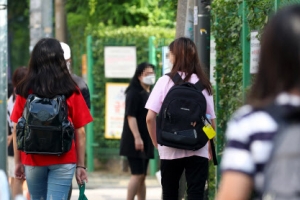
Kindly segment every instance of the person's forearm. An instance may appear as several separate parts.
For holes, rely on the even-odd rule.
[[[156,136],[156,122],[155,120],[151,120],[147,122],[147,127],[152,141],[155,142],[157,141]]]
[[[212,126],[215,131],[216,129],[216,123],[215,119],[211,119],[211,126]]]
[[[135,117],[129,116],[127,116],[129,127],[135,139],[139,139],[141,138],[140,133],[138,127],[137,121]]]
[[[82,127],[80,128],[75,130],[75,141],[77,156],[77,166],[81,166],[84,167],[85,165],[85,157],[86,139],[84,127]]]
[[[13,138],[13,142],[14,156],[15,164],[17,164],[21,163],[21,159],[20,152],[17,148],[16,132],[16,123],[14,123],[13,128],[13,133],[12,131]]]
[[[9,146],[13,140],[13,135],[11,134],[12,135],[8,135],[7,138],[7,146]]]
[[[147,128],[151,139],[154,145],[155,146],[157,147],[156,129],[156,113],[150,110],[149,110],[146,118]]]
[[[223,172],[221,179],[219,187],[217,196],[215,200],[248,200],[251,195],[251,192],[253,188],[253,182],[252,178],[248,175],[244,174],[240,172],[232,171],[228,171],[224,173]]]

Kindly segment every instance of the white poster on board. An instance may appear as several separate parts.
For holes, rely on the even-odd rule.
[[[132,46],[106,46],[104,49],[104,59],[105,77],[108,78],[132,78],[136,69],[137,62],[136,53],[136,47]]]
[[[250,48],[250,73],[252,74],[257,73],[259,59],[260,49],[260,41],[257,39],[258,31],[251,31]]]
[[[124,117],[125,109],[125,91],[128,86],[128,83],[106,83],[106,88],[105,117],[105,138],[110,139],[120,139],[122,134]]]

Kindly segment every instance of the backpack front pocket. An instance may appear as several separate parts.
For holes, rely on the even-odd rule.
[[[24,151],[27,153],[48,154],[57,154],[59,155],[63,153],[62,140],[62,132],[61,128],[57,127],[53,127],[33,126],[29,126],[25,136],[25,146]]]

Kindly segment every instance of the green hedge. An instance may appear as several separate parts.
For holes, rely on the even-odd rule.
[[[212,2],[212,14],[213,18],[212,25],[212,35],[214,35],[216,44],[217,59],[216,70],[216,80],[219,98],[217,117],[218,126],[221,130],[221,137],[218,138],[218,143],[223,142],[223,133],[226,127],[226,123],[232,114],[242,103],[242,57],[241,40],[242,20],[241,13],[239,13],[239,9],[242,2],[241,0],[234,0],[230,1],[224,0],[220,0]],[[224,144],[217,144],[220,145]]]
[[[129,79],[106,79],[104,76],[104,46],[136,46],[137,50],[137,63],[148,61],[148,40],[150,36],[156,36],[155,45],[157,49],[157,53],[156,56],[158,65],[155,70],[159,73],[161,70],[161,54],[160,47],[167,45],[175,38],[175,29],[164,28],[147,26],[149,27],[140,26],[132,27],[109,27],[100,25],[96,27],[91,26],[87,28],[87,35],[91,35],[93,39],[93,47],[94,69],[93,73],[94,83],[94,93],[98,97],[92,100],[95,109],[94,116],[94,139],[95,143],[98,143],[100,148],[119,148],[119,140],[107,139],[104,138],[105,124],[105,82],[129,82]]]
[[[243,0],[214,0],[211,5],[212,9],[212,34],[215,38],[217,56],[216,75],[215,73],[218,92],[217,112],[218,138],[218,152],[221,156],[226,141],[225,140],[224,134],[227,122],[230,118],[234,111],[244,104],[243,97],[243,74],[242,29],[243,25],[242,16],[243,12],[242,7]],[[254,30],[260,31],[259,38],[268,19],[274,8],[274,0],[248,0],[246,1],[248,8],[247,20],[249,31]],[[247,38],[248,42],[250,38],[250,33]],[[212,195],[210,191],[210,198],[213,199]],[[252,79],[256,77],[251,77]]]
[[[221,134],[225,132],[227,122],[235,110],[239,107],[244,104],[243,99],[243,88],[242,79],[243,75],[242,44],[242,39],[241,35],[242,29],[242,0],[215,0],[212,4],[213,19],[212,24],[212,33],[216,39],[217,62],[216,69],[217,74],[216,79],[219,97],[217,119],[218,117],[218,126],[221,130]],[[247,0],[248,10],[247,21],[249,25],[249,30],[257,30],[261,33],[274,7],[274,0]],[[226,141],[221,136],[222,142]],[[246,39],[250,40],[250,34]]]

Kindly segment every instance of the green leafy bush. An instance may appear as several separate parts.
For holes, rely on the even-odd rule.
[[[217,112],[218,138],[217,145],[219,156],[221,156],[226,141],[225,140],[224,133],[226,129],[226,124],[235,110],[244,104],[244,99],[243,92],[246,88],[243,88],[243,67],[242,36],[243,20],[242,15],[244,11],[242,6],[243,0],[214,0],[211,5],[212,9],[212,34],[215,38],[217,57],[216,73],[217,93],[218,93]],[[259,39],[263,29],[274,9],[276,0],[245,0],[247,7],[247,21],[249,31],[254,30],[259,31]],[[250,32],[246,39],[249,43],[250,37]],[[250,80],[255,78],[252,74]],[[218,180],[220,175],[218,171]],[[249,62],[250,58],[246,60]]]
[[[242,80],[243,76],[242,44],[242,39],[241,35],[243,23],[242,22],[242,6],[243,0],[215,0],[212,4],[213,19],[212,22],[212,33],[216,39],[217,62],[216,71],[217,75],[216,75],[219,97],[217,119],[218,117],[218,127],[222,130],[222,134],[226,128],[226,123],[234,111],[239,107],[244,104],[243,99],[243,89]],[[273,10],[274,6],[274,0],[259,0],[255,1],[250,0],[246,1],[248,8],[247,22],[249,26],[249,30],[257,30],[261,33]],[[246,38],[249,42],[250,35]]]
[[[217,73],[216,79],[219,98],[220,99],[217,105],[218,109],[217,118],[218,126],[222,131],[221,136],[222,136],[226,126],[227,121],[231,115],[242,103],[242,55],[241,42],[242,20],[241,13],[238,12],[241,6],[242,0],[234,0],[230,1],[224,0],[217,0],[212,3],[213,20],[212,23],[212,33],[215,37],[217,57],[216,73]],[[219,137],[218,145],[223,145],[223,138]]]

